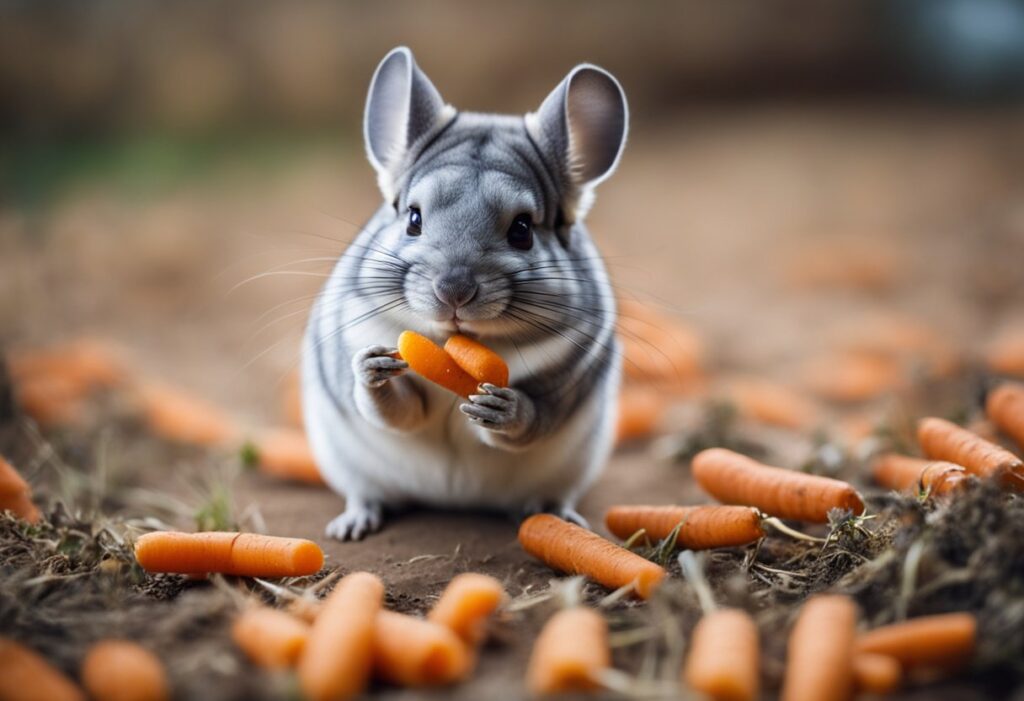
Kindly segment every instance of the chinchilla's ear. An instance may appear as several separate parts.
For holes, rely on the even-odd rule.
[[[611,74],[596,66],[583,64],[574,68],[568,75],[548,96],[537,111],[527,115],[526,119],[531,135],[560,168],[564,195],[563,214],[570,222],[583,216],[591,204],[593,187],[609,176],[617,165],[625,143],[628,127],[628,109],[625,95],[619,83]]]
[[[441,96],[429,79],[417,66],[410,50],[405,47],[398,47],[389,52],[379,65],[370,84],[364,118],[364,139],[369,160],[378,173],[378,181],[385,198],[391,201],[395,196],[395,178],[403,162],[417,143],[428,138],[449,121],[454,112],[452,107],[445,104]]]

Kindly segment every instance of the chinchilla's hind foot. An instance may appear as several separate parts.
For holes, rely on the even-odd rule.
[[[360,540],[364,537],[379,530],[383,524],[383,511],[380,504],[370,503],[352,499],[347,500],[345,511],[331,521],[326,528],[326,536],[342,541]]]

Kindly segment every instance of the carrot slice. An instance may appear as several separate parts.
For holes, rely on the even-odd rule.
[[[0,637],[0,698],[13,701],[86,701],[86,696],[65,674],[51,665],[38,653],[12,640]]]
[[[753,701],[759,694],[759,667],[760,661],[758,629],[753,619],[746,612],[736,609],[720,609],[704,616],[693,630],[689,653],[684,669],[683,676],[685,683],[695,690],[716,701]]]
[[[232,637],[235,643],[255,664],[268,669],[285,669],[295,666],[305,647],[309,633],[309,624],[283,611],[262,606],[254,606],[242,612],[232,625]]]
[[[632,584],[639,598],[647,599],[658,587],[667,574],[662,567],[587,530],[549,514],[537,514],[526,519],[520,526],[518,537],[520,543],[527,552],[557,570],[573,574],[582,574],[607,587],[615,589]]]
[[[799,614],[788,641],[786,670],[780,699],[784,701],[840,701],[851,698],[853,690],[853,654],[856,634],[857,610],[855,603],[849,597],[837,595],[817,595],[808,599]]]
[[[938,495],[946,495],[964,486],[967,481],[967,473],[963,467],[949,462],[929,460],[894,454],[883,454],[874,460],[872,467],[872,474],[877,483],[887,488],[899,491],[926,491]]]
[[[702,451],[692,461],[693,476],[704,490],[723,503],[754,506],[764,512],[777,517],[826,524],[830,508],[847,509],[858,515],[864,511],[864,502],[852,486],[842,481],[765,465],[727,449],[713,448]]]
[[[478,384],[487,383],[502,387],[507,387],[509,380],[509,370],[507,365],[499,355],[481,343],[462,335],[456,335],[449,338],[443,348],[459,367],[472,377]]]
[[[139,392],[144,420],[153,432],[170,441],[207,447],[224,445],[237,439],[240,432],[233,420],[216,407],[183,391],[165,385],[151,384],[140,388]]]
[[[135,544],[136,559],[147,572],[161,572],[187,574],[213,572],[237,576],[282,577],[303,576],[317,573],[323,565],[323,554],[319,546],[309,540],[277,537],[251,533],[219,532],[185,533],[164,531],[145,534]]]
[[[554,694],[593,690],[600,687],[595,675],[611,666],[611,659],[606,621],[597,611],[581,607],[574,607],[557,612],[545,624],[534,644],[527,670],[527,688],[534,694]]]
[[[490,576],[476,573],[462,573],[453,578],[427,616],[428,620],[451,629],[468,645],[478,645],[485,637],[487,620],[507,597],[503,586],[498,580]]]
[[[429,339],[408,329],[400,335],[397,344],[400,356],[406,361],[413,370],[425,378],[463,397],[477,393],[479,382],[459,366],[451,356],[442,348]]]
[[[451,629],[433,622],[389,611],[383,610],[377,614],[374,630],[373,643],[374,674],[380,679],[403,686],[415,687],[447,685],[466,677],[472,668],[473,660],[468,648]]]
[[[972,473],[982,478],[999,478],[1005,486],[1024,489],[1024,462],[1019,458],[1008,451],[948,421],[939,418],[929,417],[920,420],[917,433],[919,442],[923,451],[927,457],[938,460],[945,460],[962,466]]]
[[[306,436],[302,430],[287,428],[280,428],[266,431],[259,435],[254,442],[256,462],[261,471],[279,478],[318,485],[324,484]]]
[[[624,386],[620,392],[618,407],[618,416],[616,430],[616,439],[618,443],[647,437],[655,432],[668,404],[663,391],[650,386]]]
[[[853,669],[855,684],[858,691],[882,695],[892,693],[900,686],[903,676],[901,664],[894,658],[888,655],[861,652],[855,655],[853,662]]]
[[[1009,436],[1024,450],[1024,384],[1016,383],[1004,383],[989,393],[986,403],[986,413],[993,423],[1001,430]]]
[[[166,701],[170,696],[167,674],[161,661],[151,652],[136,643],[124,640],[105,640],[97,643],[90,648],[82,664],[81,676],[83,685],[93,701]]]
[[[660,540],[668,537],[678,524],[683,524],[678,532],[676,546],[695,550],[746,545],[764,536],[761,524],[761,517],[755,509],[743,506],[652,506],[630,505],[610,507],[605,515],[605,523],[609,531],[621,539],[626,539],[641,529],[645,530],[649,537]]]
[[[951,613],[918,618],[877,628],[859,636],[856,645],[857,653],[872,653],[893,656],[905,669],[916,667],[958,667],[967,662],[974,653],[977,629],[976,618],[970,613]]]

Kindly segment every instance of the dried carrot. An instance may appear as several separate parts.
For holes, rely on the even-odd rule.
[[[626,539],[643,528],[651,538],[664,539],[680,524],[676,542],[676,546],[696,550],[745,545],[763,537],[760,514],[755,509],[744,506],[652,506],[631,505],[610,507],[605,515],[605,523],[609,531],[621,539]]]
[[[449,338],[442,349],[453,359],[455,363],[478,383],[488,383],[500,387],[508,387],[509,379],[509,370],[507,365],[499,355],[479,342],[462,335],[456,335]]]
[[[856,605],[849,597],[837,595],[817,595],[808,599],[799,614],[788,641],[786,670],[780,699],[784,701],[838,701],[849,699],[853,692],[853,652],[855,643],[857,615]]]
[[[858,691],[881,695],[893,692],[900,686],[903,674],[901,665],[896,659],[888,655],[872,653],[859,653],[854,656],[853,663],[853,670],[855,685]]]
[[[372,670],[376,620],[382,604],[384,588],[379,578],[367,572],[356,572],[343,578],[325,600],[319,615],[312,626],[298,666],[298,677],[303,694],[312,701],[341,701],[357,695],[365,689]]]
[[[864,504],[860,496],[852,486],[842,481],[765,465],[737,453],[721,448],[703,450],[692,461],[693,476],[705,491],[724,503],[754,506],[772,516],[818,523],[827,523],[829,509],[837,508],[849,510],[856,514],[864,512]]]
[[[51,665],[38,653],[12,640],[0,637],[0,699],[7,701],[86,701],[86,696],[65,674]]]
[[[479,382],[459,366],[451,356],[442,348],[429,339],[408,329],[400,335],[397,344],[399,354],[413,370],[428,380],[448,389],[464,398],[477,393]]]
[[[270,669],[285,669],[295,666],[306,644],[310,628],[309,624],[283,611],[262,606],[254,606],[243,611],[235,621],[232,627],[232,637],[237,646],[244,652],[251,661],[262,667]]]
[[[240,576],[277,577],[305,576],[318,572],[323,564],[323,554],[319,546],[309,540],[277,537],[251,533],[223,532],[186,533],[164,531],[145,534],[135,544],[136,559],[146,571],[188,574],[212,572]]]
[[[738,609],[720,609],[706,614],[693,630],[689,653],[683,672],[684,682],[695,690],[716,701],[753,701],[759,694],[759,638],[757,626],[748,613]]]
[[[695,331],[674,318],[656,311],[641,303],[628,300],[619,300],[618,328],[623,357],[623,370],[627,380],[656,383],[662,388],[681,390],[687,389],[702,373],[703,344]]]
[[[373,664],[375,676],[390,683],[411,687],[438,686],[450,684],[466,677],[473,666],[473,655],[461,639],[449,628],[429,621],[389,611],[383,610],[376,615],[373,638]]]
[[[555,569],[573,574],[582,574],[610,588],[615,589],[632,584],[638,596],[647,599],[660,584],[666,575],[666,571],[661,567],[585,529],[548,514],[537,514],[526,519],[520,526],[518,537],[520,543],[526,551]]]
[[[729,401],[735,405],[740,414],[759,422],[794,429],[799,429],[811,426],[819,419],[821,412],[814,402],[792,388],[763,379],[748,378],[734,380],[728,383],[724,392]]]
[[[31,500],[31,488],[14,468],[0,455],[0,510],[10,510],[20,519],[33,523],[37,523],[41,517],[39,510]]]
[[[646,437],[655,432],[668,404],[663,391],[649,386],[639,385],[623,387],[619,395],[617,425],[616,429],[617,443]]]
[[[1024,490],[1024,462],[1008,451],[948,421],[939,418],[929,417],[920,420],[917,433],[919,442],[924,453],[927,457],[938,460],[945,460],[963,466],[970,472],[982,478],[999,477],[1004,485]]]
[[[150,384],[140,388],[139,393],[144,420],[152,431],[163,438],[177,442],[202,446],[220,446],[237,439],[240,432],[233,420],[216,407],[183,391],[160,384]]]
[[[1009,436],[1024,450],[1024,384],[1016,383],[1004,383],[989,393],[986,403],[986,413],[993,423],[1001,430]]]
[[[453,578],[427,616],[428,620],[452,629],[467,645],[478,645],[485,638],[487,620],[507,597],[503,586],[498,580],[490,576],[476,573],[462,573]]]
[[[964,486],[967,481],[967,473],[963,467],[949,462],[929,460],[889,453],[878,456],[872,463],[872,473],[876,482],[882,486],[899,491],[910,491],[927,492],[937,495],[946,495]]]
[[[974,653],[977,626],[975,617],[968,613],[951,613],[922,617],[877,628],[859,636],[856,645],[857,652],[888,655],[898,660],[904,668],[923,667],[955,667],[966,663]]]
[[[599,687],[596,677],[602,671],[610,667],[611,659],[606,621],[597,611],[581,607],[574,607],[559,611],[546,622],[534,644],[527,670],[527,688],[534,694],[554,694],[592,690]]]
[[[255,452],[255,461],[261,471],[279,478],[319,485],[324,484],[307,439],[303,431],[290,428],[280,428],[265,431],[257,436],[252,446]]]
[[[168,680],[163,664],[153,653],[134,642],[110,639],[98,642],[90,648],[83,662],[81,671],[82,683],[93,701],[165,701],[170,698]]]

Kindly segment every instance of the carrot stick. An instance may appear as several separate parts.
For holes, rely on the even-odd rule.
[[[256,462],[261,471],[279,478],[323,486],[323,479],[319,471],[305,435],[300,429],[280,428],[266,431],[259,435],[254,442]]]
[[[1024,462],[1008,451],[948,421],[938,418],[930,417],[919,420],[918,429],[918,440],[925,455],[932,459],[949,461],[963,466],[970,472],[982,478],[999,477],[1004,485],[1024,490]]]
[[[851,698],[853,690],[853,652],[855,643],[857,615],[856,605],[849,597],[837,595],[818,595],[810,597],[804,605],[789,637],[786,668],[780,700],[785,701],[840,701]]]
[[[873,653],[859,653],[854,656],[853,663],[853,671],[856,689],[862,692],[881,695],[892,693],[900,686],[903,674],[900,663],[892,656]]]
[[[598,688],[597,674],[611,666],[611,658],[608,640],[607,624],[601,614],[594,610],[581,607],[574,607],[559,611],[546,622],[534,644],[528,665],[526,683],[531,693],[539,695],[587,691]]]
[[[988,394],[986,405],[986,413],[993,423],[1001,430],[1009,436],[1024,450],[1024,384],[1016,383],[1004,383]]]
[[[724,503],[754,506],[766,513],[777,517],[819,523],[827,523],[829,510],[833,508],[845,509],[857,514],[864,512],[864,504],[860,496],[852,486],[839,480],[768,466],[732,451],[720,448],[703,450],[692,461],[693,476],[705,491]]]
[[[82,664],[81,675],[83,685],[93,701],[165,701],[171,697],[166,672],[162,663],[153,653],[133,642],[111,639],[98,642],[90,648]]]
[[[400,335],[397,344],[400,356],[406,361],[413,370],[425,378],[463,397],[478,393],[478,381],[460,367],[445,350],[427,338],[412,331],[406,330]]]
[[[429,621],[389,611],[383,610],[377,613],[373,637],[373,654],[374,672],[377,677],[387,682],[409,687],[438,686],[447,685],[466,677],[473,666],[473,657],[465,644],[450,628]]]
[[[453,578],[427,616],[428,620],[451,629],[468,645],[478,645],[485,637],[487,620],[507,598],[504,588],[499,581],[490,576],[476,573],[462,573]]]
[[[186,533],[162,531],[145,534],[135,544],[136,559],[147,572],[161,572],[187,574],[214,572],[236,576],[281,577],[305,576],[318,572],[323,564],[323,554],[319,546],[309,540],[277,537],[251,533],[221,532]]]
[[[757,626],[748,613],[738,609],[719,609],[704,616],[693,630],[689,653],[684,669],[683,676],[685,683],[695,690],[716,701],[753,701],[759,694],[759,638]]]
[[[764,537],[759,513],[753,508],[742,506],[611,506],[605,514],[605,523],[609,531],[621,539],[626,539],[643,528],[651,538],[664,539],[681,523],[676,542],[676,546],[696,550],[745,545]]]
[[[237,439],[239,432],[237,425],[218,408],[209,404],[203,400],[177,389],[157,384],[151,384],[140,388],[139,393],[144,420],[155,434],[170,441],[207,447],[223,445]]]
[[[0,455],[0,510],[10,510],[19,518],[31,523],[37,523],[41,517],[39,510],[31,500],[31,488],[14,468]]]
[[[312,701],[341,701],[360,694],[366,687],[373,665],[374,632],[378,613],[381,608],[384,590],[383,583],[374,574],[357,572],[343,578],[325,600],[319,615],[312,626],[298,666],[298,677],[303,694]]]
[[[944,495],[964,486],[967,481],[967,473],[963,467],[949,462],[928,460],[889,453],[882,455],[875,459],[872,466],[872,473],[876,482],[882,486],[899,491],[910,491],[927,492],[937,495]]]
[[[86,701],[86,696],[65,674],[50,664],[38,653],[12,640],[0,637],[0,699],[7,701]]]
[[[922,617],[877,628],[859,636],[856,647],[858,653],[875,653],[894,657],[904,668],[923,667],[957,667],[968,661],[973,654],[975,647],[977,625],[974,616],[968,613],[953,613]]]
[[[262,667],[270,669],[285,669],[295,666],[306,644],[310,628],[309,624],[283,611],[262,606],[254,606],[242,612],[235,621],[232,627],[232,637],[237,646],[244,652],[251,661]]]
[[[472,377],[478,384],[487,383],[502,387],[508,386],[509,378],[509,370],[507,365],[499,355],[479,342],[462,335],[456,335],[449,338],[444,346],[444,350],[460,368]]]
[[[648,437],[655,432],[668,404],[663,391],[649,386],[642,385],[623,387],[620,392],[618,406],[618,416],[616,428],[616,443]]]

